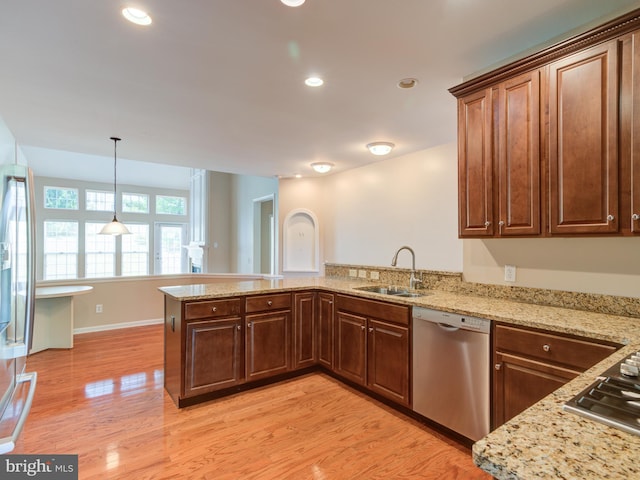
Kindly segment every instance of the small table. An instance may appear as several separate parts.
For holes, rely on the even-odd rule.
[[[93,286],[53,286],[49,287],[36,287],[36,295],[35,310],[31,354],[50,348],[73,348],[73,343],[74,318],[73,301],[74,296],[88,293],[93,290]]]

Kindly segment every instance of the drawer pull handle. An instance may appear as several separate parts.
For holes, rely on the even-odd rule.
[[[215,306],[213,307],[212,308],[212,312],[214,312],[214,313],[217,311],[217,307]]]
[[[175,316],[173,315],[172,314],[170,318],[171,320],[171,331],[174,332],[175,332]]]
[[[494,368],[496,369],[494,370],[500,370],[501,368],[501,364],[497,363],[499,364],[495,364]]]
[[[545,352],[549,352],[551,348],[549,344],[544,344],[543,347],[542,347]]]
[[[270,306],[272,306],[273,303],[270,299],[268,302],[267,300],[267,305]]]

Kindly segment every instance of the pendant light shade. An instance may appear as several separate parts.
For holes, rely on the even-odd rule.
[[[124,234],[129,234],[131,233],[126,226],[117,220],[116,211],[117,198],[116,191],[116,185],[117,171],[116,167],[117,163],[117,158],[116,154],[117,142],[122,139],[115,137],[110,137],[110,139],[114,141],[114,205],[113,220],[102,228],[99,234],[112,235],[116,236]]]

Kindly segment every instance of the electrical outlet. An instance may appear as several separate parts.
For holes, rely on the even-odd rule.
[[[379,272],[375,271],[371,271],[370,274],[370,278],[373,280],[379,280]]]
[[[357,270],[355,269],[349,269],[349,277],[357,277]]]
[[[367,277],[367,271],[365,270],[359,270],[358,273],[358,277],[366,279]]]
[[[516,266],[510,265],[505,265],[504,280],[508,282],[515,282],[516,280]]]
[[[96,304],[95,308],[95,312],[98,313],[102,313],[103,311],[103,305],[101,304]]]

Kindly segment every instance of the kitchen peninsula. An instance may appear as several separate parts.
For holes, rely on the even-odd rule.
[[[631,478],[640,474],[634,454],[640,447],[640,437],[585,419],[574,414],[562,411],[562,404],[587,386],[604,370],[630,353],[640,349],[640,322],[635,318],[532,304],[488,297],[467,295],[448,291],[430,290],[424,296],[412,298],[391,298],[381,294],[356,290],[364,283],[340,278],[299,278],[165,287],[159,289],[165,294],[165,305],[188,302],[239,300],[243,297],[303,293],[345,295],[409,307],[416,306],[481,317],[505,324],[522,326],[624,345],[620,349],[532,407],[495,430],[473,445],[473,454],[475,463],[498,479],[537,478],[603,478],[605,471],[609,478]],[[177,347],[167,344],[165,359],[165,384],[177,381],[174,375],[182,376],[186,366],[172,364],[177,357],[167,350]],[[182,332],[175,312],[167,309],[165,321],[165,338],[171,331]],[[224,314],[236,318],[240,312],[231,307]]]

